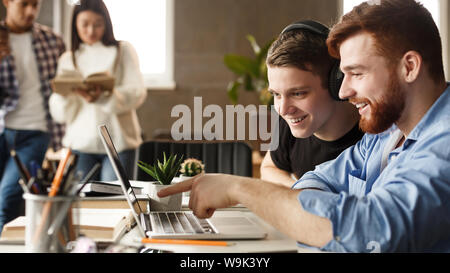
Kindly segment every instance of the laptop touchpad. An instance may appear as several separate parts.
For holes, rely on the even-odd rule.
[[[219,230],[219,232],[225,232],[229,231],[240,230],[241,232],[245,231],[244,232],[248,229],[248,231],[255,231],[255,225],[248,219],[244,217],[222,217],[218,216],[220,217],[213,217],[209,220],[211,224]]]

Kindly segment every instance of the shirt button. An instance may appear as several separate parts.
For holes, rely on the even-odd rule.
[[[339,236],[335,236],[335,240],[339,242],[341,241],[341,237]]]

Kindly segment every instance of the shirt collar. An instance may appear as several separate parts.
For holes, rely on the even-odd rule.
[[[38,29],[37,24],[38,23],[34,22],[30,30],[28,31],[30,32],[34,35],[32,36],[35,36],[39,34],[39,27]],[[6,25],[6,21],[4,20],[0,20],[0,24],[5,25]]]
[[[422,118],[418,124],[417,124],[406,139],[417,140],[423,132],[429,129],[442,119],[442,115],[450,115],[450,86],[447,82],[447,87],[440,97],[436,100],[432,106]]]

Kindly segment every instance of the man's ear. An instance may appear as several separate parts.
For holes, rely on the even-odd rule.
[[[6,9],[7,7],[8,9],[9,0],[2,0],[2,2]]]
[[[401,66],[402,76],[407,83],[411,83],[415,81],[417,79],[420,72],[422,68],[423,63],[422,61],[422,57],[418,52],[414,51],[409,51],[404,54],[404,55],[401,61]]]

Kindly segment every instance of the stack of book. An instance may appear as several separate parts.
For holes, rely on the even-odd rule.
[[[131,229],[134,224],[134,220],[129,209],[103,209],[81,208],[74,208],[73,213],[74,225],[80,236],[86,236],[98,242],[113,242],[120,238],[123,234]],[[4,226],[0,240],[0,242],[15,242],[20,243],[24,242],[25,235],[26,217],[24,216],[20,216]]]
[[[119,195],[123,195],[123,192],[121,186],[118,181],[104,182],[97,181],[93,181],[85,184],[86,185],[79,184],[79,188],[81,188],[81,193],[82,193],[87,196],[96,196]],[[133,189],[136,195],[138,195],[142,194],[142,188],[133,186]]]

